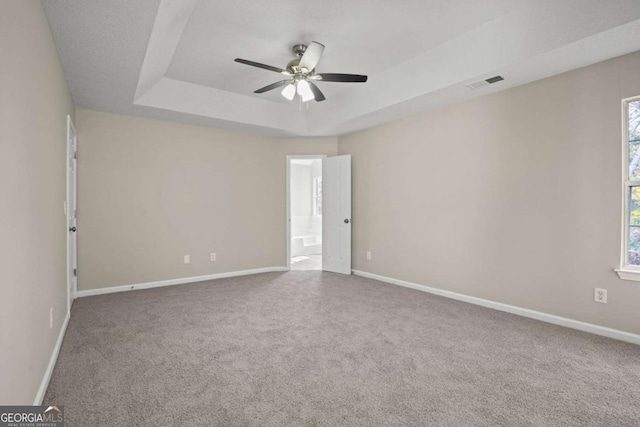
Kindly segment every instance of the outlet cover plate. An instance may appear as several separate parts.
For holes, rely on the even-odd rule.
[[[598,303],[606,304],[607,302],[607,290],[602,288],[594,288],[594,301]]]

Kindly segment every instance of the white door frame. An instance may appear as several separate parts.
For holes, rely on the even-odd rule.
[[[77,291],[77,279],[73,282],[73,287],[70,286],[72,279],[73,272],[71,266],[71,255],[75,258],[73,265],[77,266],[77,240],[72,254],[71,251],[69,233],[69,227],[76,224],[71,222],[74,219],[75,213],[71,211],[71,206],[74,206],[77,212],[77,160],[75,160],[75,164],[72,171],[71,166],[72,158],[77,151],[77,134],[71,117],[67,114],[67,131],[66,154],[66,183],[65,220],[66,251],[67,279],[66,284],[67,294],[68,310],[67,314],[70,315],[71,306],[72,302],[76,295]],[[73,197],[75,198],[74,203],[71,203],[71,198],[70,185],[74,185]],[[72,139],[71,132],[73,132],[73,139],[75,139],[75,149],[72,153]],[[72,183],[71,177],[72,173],[75,176]]]
[[[287,155],[286,158],[286,269],[287,271],[291,270],[291,203],[290,180],[290,170],[291,160],[300,159],[323,159],[327,157],[327,155]]]

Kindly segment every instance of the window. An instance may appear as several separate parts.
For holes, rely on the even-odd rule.
[[[617,271],[621,278],[640,281],[640,97],[623,100],[623,120],[624,196],[623,243],[621,261],[621,268]]]
[[[322,216],[322,177],[313,177],[313,196],[314,194],[313,201],[313,216]]]

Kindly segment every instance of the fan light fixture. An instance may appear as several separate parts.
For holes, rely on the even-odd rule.
[[[305,103],[313,99],[317,102],[323,102],[326,98],[314,82],[315,81],[330,82],[363,83],[367,81],[367,75],[332,73],[315,73],[315,69],[326,46],[314,41],[310,45],[298,44],[292,48],[296,58],[290,61],[284,69],[236,57],[235,62],[279,73],[290,78],[281,80],[254,91],[254,93],[264,93],[285,86],[281,92],[282,96],[291,101],[297,93]]]
[[[281,92],[282,96],[291,101],[295,96],[296,92],[296,88],[294,84],[292,83],[286,86]]]
[[[301,97],[303,102],[307,102],[314,99],[314,95],[311,90],[309,83],[305,80],[301,80],[297,82],[297,92]]]
[[[316,99],[310,87],[309,83],[305,80],[298,80],[300,81],[290,83],[281,91],[281,95],[287,99],[291,101],[295,97],[296,93],[301,97],[303,102],[307,102],[311,100]]]
[[[295,97],[296,93],[300,96],[303,102],[307,102],[311,100],[315,99],[315,97],[308,82],[305,80],[298,80],[300,81],[293,82],[289,84],[281,91],[281,95],[287,99],[291,101]]]

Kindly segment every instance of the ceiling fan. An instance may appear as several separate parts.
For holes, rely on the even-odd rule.
[[[327,99],[313,81],[335,82],[362,83],[367,81],[367,75],[362,75],[331,73],[315,73],[315,69],[326,46],[312,40],[311,45],[297,44],[292,49],[297,58],[290,61],[284,69],[239,58],[235,58],[236,62],[276,72],[284,75],[288,78],[256,90],[254,93],[262,93],[285,86],[281,93],[287,100],[293,100],[296,94],[300,95],[303,102],[313,100],[320,102]]]

